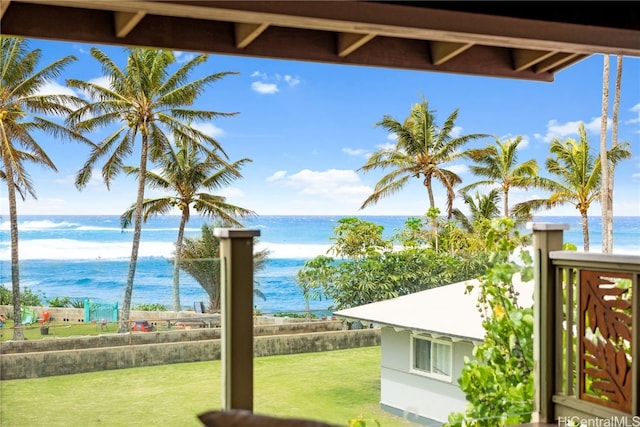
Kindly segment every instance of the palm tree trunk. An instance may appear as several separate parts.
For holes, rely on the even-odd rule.
[[[601,120],[600,147],[601,177],[601,192],[600,196],[601,208],[602,251],[606,253],[608,248],[613,244],[608,240],[612,233],[612,219],[610,215],[611,210],[609,205],[611,198],[609,192],[610,188],[609,183],[609,165],[607,157],[607,124],[609,96],[609,56],[604,54],[603,77],[602,111]]]
[[[305,303],[306,321],[310,321],[311,317],[310,306],[310,299],[308,285],[304,284],[306,285],[303,285],[303,298]]]
[[[607,244],[602,247],[604,253],[613,253],[613,199],[614,177],[614,167],[611,163],[608,167],[608,211],[607,218],[602,217],[603,223],[606,219],[608,222],[606,239]],[[612,120],[612,131],[611,148],[615,147],[617,144],[619,103],[620,101],[621,83],[623,55],[618,55],[617,58],[615,87]]]
[[[428,214],[434,213],[433,211],[435,208],[435,201],[430,176],[424,179],[424,184],[427,189],[429,201],[429,209]],[[435,234],[437,231],[437,215],[434,214],[431,221],[432,227],[432,232]]]
[[[22,326],[21,309],[20,279],[19,274],[19,258],[18,235],[17,212],[14,181],[13,180],[13,169],[11,163],[7,158],[3,159],[5,165],[6,175],[6,180],[8,188],[8,193],[10,217],[11,260],[12,299],[13,305],[13,313],[14,325],[13,340],[18,341],[24,340],[24,334]]]
[[[589,252],[589,248],[590,244],[589,234],[588,215],[586,210],[580,212],[581,216],[582,227],[583,235],[583,243],[584,253]]]
[[[508,189],[505,189],[503,192],[503,197],[504,205],[503,210],[504,208],[504,217],[507,218],[509,217],[509,211],[508,202],[509,204],[508,195]]]
[[[174,258],[173,281],[173,301],[174,311],[178,312],[181,310],[179,280],[180,272],[180,262],[182,251],[182,245],[184,234],[184,232],[189,215],[189,208],[188,205],[182,209],[182,213],[176,245],[175,257]]]
[[[148,152],[148,133],[145,129],[142,133],[142,142],[137,195],[134,218],[134,228],[132,249],[123,303],[122,316],[119,325],[118,333],[124,333],[129,332],[131,302],[134,280],[141,237],[143,210],[146,171],[146,167]]]

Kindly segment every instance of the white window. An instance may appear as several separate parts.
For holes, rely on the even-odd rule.
[[[452,347],[450,342],[431,339],[424,337],[412,336],[412,371],[430,376],[447,381],[451,381],[452,369]]]

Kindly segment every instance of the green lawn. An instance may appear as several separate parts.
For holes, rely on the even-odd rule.
[[[199,413],[219,409],[221,404],[221,361],[211,361],[98,372],[32,379],[0,381],[0,426],[110,426],[173,426],[186,427],[203,425],[196,417]],[[378,420],[382,427],[408,426],[414,425],[379,409],[380,385],[380,346],[357,349],[256,358],[254,376],[254,412],[263,414],[314,419],[347,426],[348,420],[362,416],[368,420]]]

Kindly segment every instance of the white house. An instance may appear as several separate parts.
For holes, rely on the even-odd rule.
[[[482,320],[477,304],[479,281],[471,280],[427,290],[404,296],[335,312],[336,316],[349,320],[358,320],[367,325],[378,325],[381,329],[381,405],[383,409],[424,425],[439,426],[446,422],[451,412],[463,412],[466,407],[466,399],[457,382],[462,370],[465,356],[472,358],[472,348],[484,339]],[[519,302],[525,307],[533,304],[533,282],[521,283],[518,277],[514,277],[514,284],[519,293]],[[465,292],[468,287],[473,288],[469,293]]]

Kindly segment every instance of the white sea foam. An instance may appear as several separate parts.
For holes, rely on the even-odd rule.
[[[19,230],[49,230],[59,228],[65,228],[74,227],[79,224],[65,221],[60,222],[56,222],[49,220],[34,220],[32,221],[24,221],[19,223]],[[5,221],[0,224],[0,230],[10,230],[10,221]]]
[[[131,242],[94,242],[69,239],[33,239],[20,241],[19,248],[19,256],[21,260],[47,259],[60,260],[129,259],[131,252]],[[259,242],[256,246],[256,250],[269,249],[269,259],[309,259],[326,254],[331,245],[309,244],[279,244],[264,242]],[[140,245],[138,257],[163,257],[168,258],[172,257],[175,246],[172,242],[155,241],[147,242],[142,241]],[[10,247],[9,242],[3,242],[0,246],[0,260],[5,261],[10,260]]]
[[[80,231],[121,231],[121,227],[115,227],[95,226],[80,226],[76,228],[75,229],[75,230]],[[126,229],[122,231],[127,231]]]
[[[35,259],[76,260],[105,259],[126,259],[130,257],[131,251],[131,242],[91,242],[68,239],[35,239],[22,241],[19,245],[19,256],[21,260]],[[170,257],[174,248],[174,244],[169,242],[140,242],[139,257]],[[10,247],[7,243],[0,246],[0,260],[10,260]]]
[[[284,244],[264,242],[259,242],[254,249],[260,250],[265,249],[269,249],[269,258],[274,259],[311,259],[321,255],[326,255],[330,245],[314,244]]]

